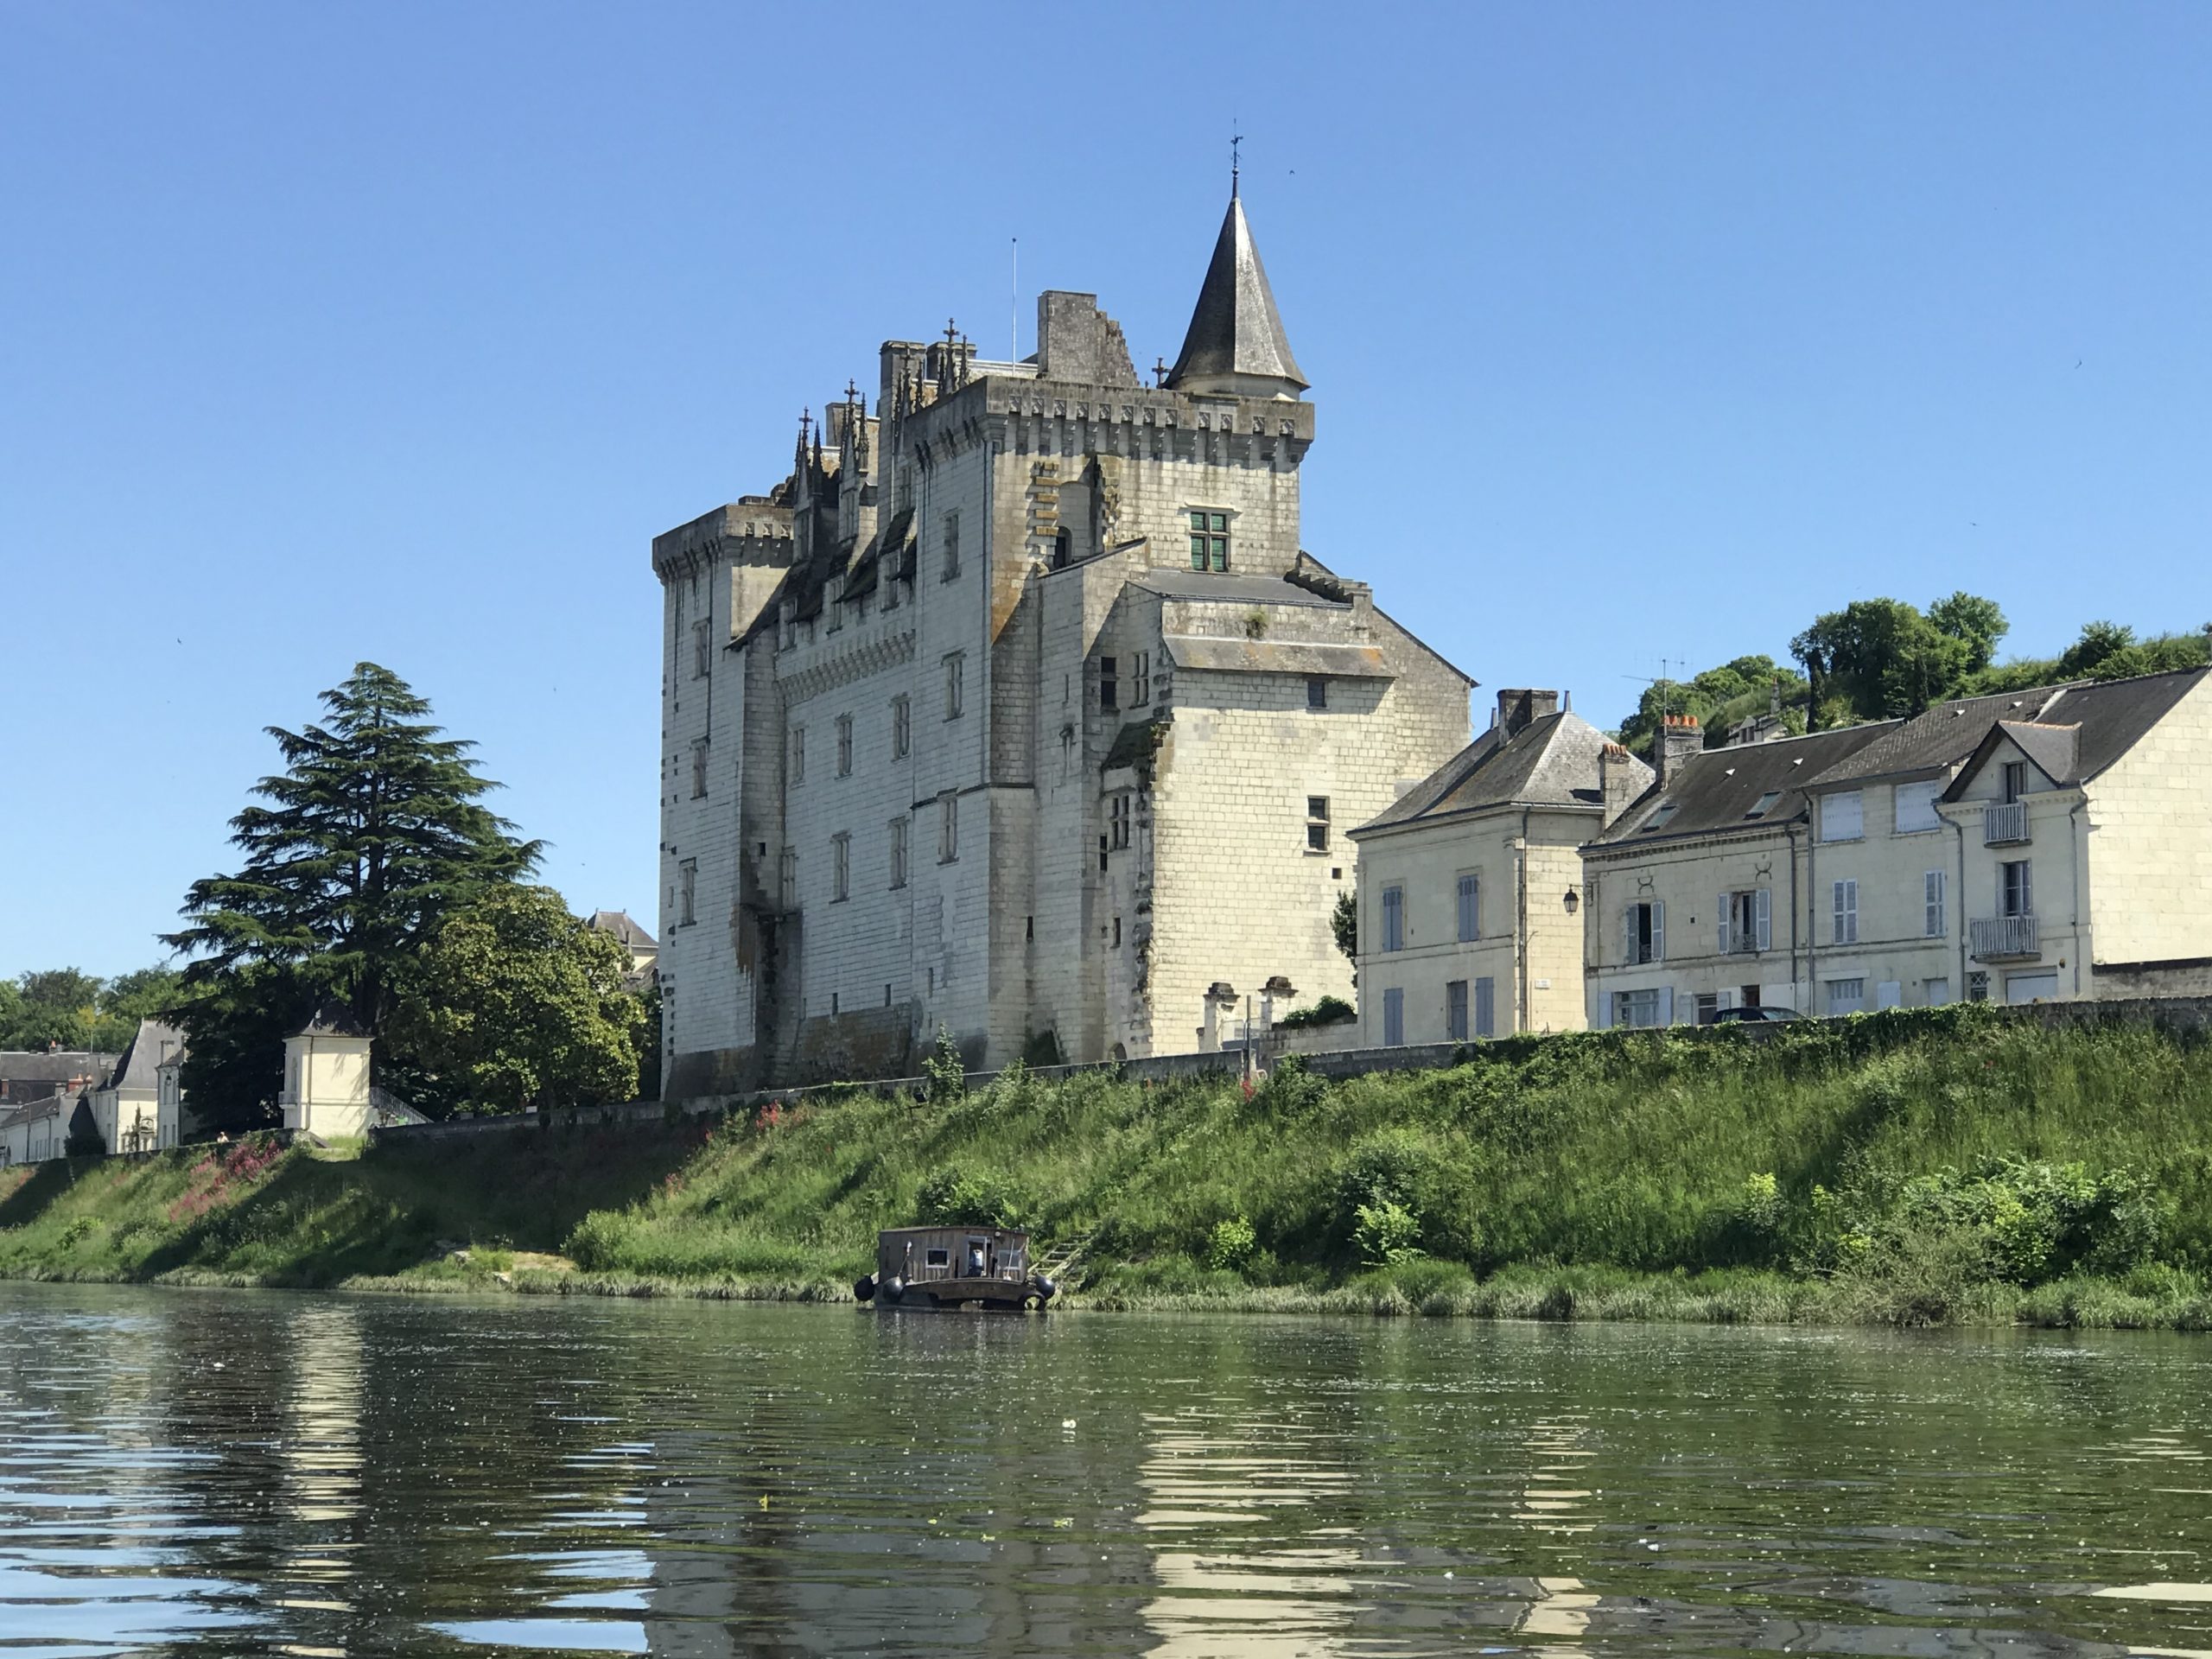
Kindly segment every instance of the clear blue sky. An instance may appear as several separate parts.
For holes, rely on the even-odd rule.
[[[1305,480],[1306,543],[1485,683],[1569,687],[1580,712],[1613,724],[1664,658],[1700,665],[1785,644],[1816,613],[1862,595],[1986,592],[2007,609],[2012,652],[2055,652],[2092,615],[2159,630],[2206,620],[2212,479],[2212,10],[2172,4],[883,7],[0,3],[0,616],[4,616],[0,973],[67,963],[107,975],[149,963],[188,881],[232,864],[224,823],[275,758],[263,726],[297,723],[359,658],[398,671],[468,738],[570,904],[655,917],[658,597],[649,537],[780,476],[799,410],[873,373],[876,343],[960,323],[993,356],[1008,343],[1008,238],[1020,236],[1024,353],[1040,285],[1096,290],[1144,364],[1175,353],[1223,207],[1231,117],[1245,130],[1247,205],[1319,416]]]

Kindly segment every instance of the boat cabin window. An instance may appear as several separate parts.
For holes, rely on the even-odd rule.
[[[925,1264],[931,1267],[941,1267],[949,1265],[950,1258],[948,1250],[940,1248],[928,1249],[925,1255]]]
[[[967,1242],[966,1252],[967,1261],[967,1272],[969,1276],[980,1276],[984,1273],[988,1240],[979,1237],[971,1237]]]

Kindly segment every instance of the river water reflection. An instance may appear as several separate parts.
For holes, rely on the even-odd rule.
[[[0,1285],[0,1656],[116,1653],[882,1655],[1841,1654],[1866,1656],[2212,1654],[2212,1338],[1864,1332],[1065,1315],[1010,1319],[736,1305],[385,1299]]]

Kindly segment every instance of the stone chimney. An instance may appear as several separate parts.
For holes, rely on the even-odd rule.
[[[1558,712],[1559,693],[1551,690],[1508,689],[1498,691],[1497,723],[1507,741],[1536,721]]]
[[[1624,745],[1607,742],[1599,753],[1599,774],[1602,809],[1601,827],[1609,828],[1646,786],[1648,772]]]
[[[1669,790],[1675,785],[1686,763],[1703,748],[1702,734],[1697,716],[1688,715],[1665,715],[1656,738],[1655,754],[1659,786]]]

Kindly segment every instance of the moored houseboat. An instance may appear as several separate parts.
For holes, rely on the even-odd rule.
[[[880,1306],[954,1307],[974,1303],[988,1309],[1019,1310],[1033,1306],[1042,1312],[1056,1294],[1057,1287],[1046,1276],[1031,1269],[1028,1232],[1015,1229],[932,1226],[884,1230],[879,1235],[876,1272],[856,1281],[853,1290],[861,1302],[875,1301]]]

